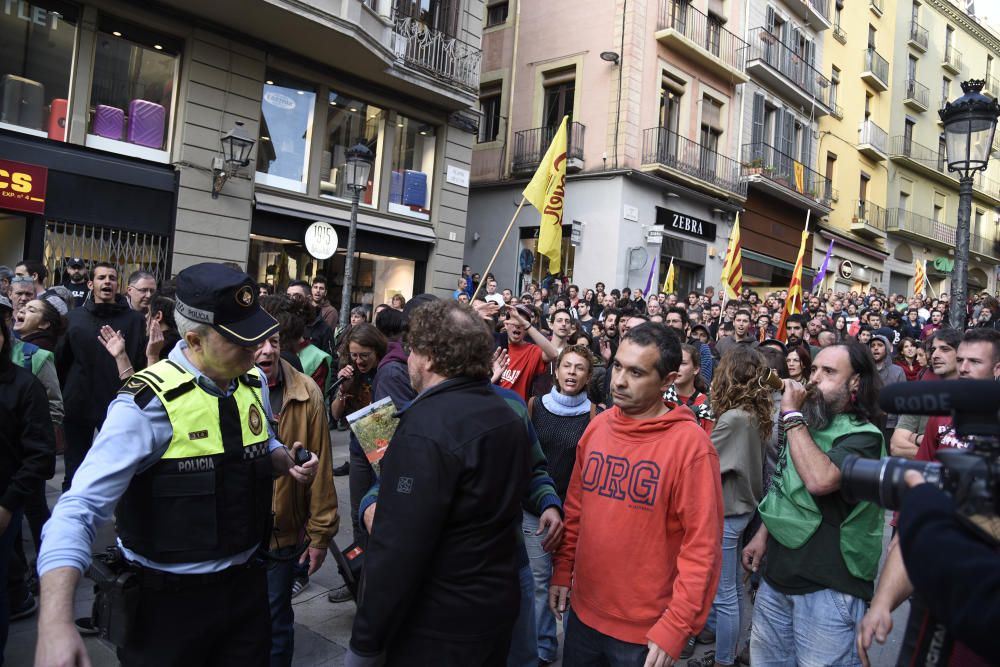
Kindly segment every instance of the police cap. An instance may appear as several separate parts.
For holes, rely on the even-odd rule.
[[[179,314],[193,321],[210,325],[221,335],[238,346],[255,346],[272,334],[279,326],[277,321],[260,307],[258,300],[259,289],[257,283],[245,273],[217,263],[201,263],[189,267],[180,272],[176,279],[176,309]]]

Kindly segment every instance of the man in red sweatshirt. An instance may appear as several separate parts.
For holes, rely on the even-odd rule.
[[[681,359],[680,341],[670,329],[659,323],[646,323],[629,330],[618,349],[611,369],[614,406],[592,420],[577,448],[576,462],[565,502],[565,539],[556,555],[550,589],[550,605],[559,619],[569,606],[572,586],[572,613],[567,616],[564,664],[658,667],[675,664],[689,637],[697,635],[707,619],[720,575],[723,514],[720,466],[714,447],[689,410],[669,409],[662,400],[663,393],[675,382]]]

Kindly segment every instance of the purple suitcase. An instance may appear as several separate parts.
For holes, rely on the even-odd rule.
[[[165,110],[163,106],[155,103],[143,100],[131,100],[129,107],[128,142],[157,149],[163,148],[163,142],[165,122]]]
[[[92,125],[92,131],[95,135],[121,141],[122,137],[124,124],[124,112],[122,109],[105,105],[97,105],[95,109]]]

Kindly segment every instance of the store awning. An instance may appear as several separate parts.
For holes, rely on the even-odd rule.
[[[349,212],[335,207],[313,202],[294,200],[258,191],[255,195],[255,209],[308,220],[328,222],[333,225],[344,227],[350,225]],[[358,229],[360,230],[429,243],[436,243],[436,235],[430,226],[393,219],[389,220],[361,210],[358,216]]]

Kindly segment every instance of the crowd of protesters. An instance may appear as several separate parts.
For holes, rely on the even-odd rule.
[[[851,502],[840,493],[840,466],[849,454],[875,459],[889,454],[930,461],[940,447],[964,447],[948,419],[881,413],[877,393],[887,384],[938,379],[991,379],[1000,375],[1000,303],[988,292],[970,296],[964,322],[948,322],[948,297],[825,290],[805,296],[800,312],[782,319],[787,290],[745,289],[734,299],[711,288],[680,294],[578,286],[551,276],[516,290],[464,268],[451,299],[394,296],[389,304],[351,307],[348,326],[341,329],[323,277],[289,283],[281,294],[263,285],[253,299],[277,324],[253,350],[274,438],[315,454],[320,472],[305,486],[295,477],[275,481],[267,579],[271,642],[261,664],[290,665],[294,649],[292,601],[326,559],[345,507],[366,567],[361,592],[349,582],[329,592],[330,603],[359,603],[347,664],[542,665],[559,659],[558,622],[562,622],[564,665],[664,665],[693,656],[697,644],[713,646],[697,664],[862,664],[873,640],[884,641],[892,626],[891,613],[912,592],[896,539],[891,542],[878,588],[883,512],[872,504]],[[72,258],[54,285],[44,264],[26,259],[11,272],[0,266],[0,411],[13,427],[4,429],[0,521],[0,657],[9,621],[36,613],[39,568],[23,552],[22,519],[39,554],[49,513],[43,483],[54,475],[56,454],[65,456],[64,492],[70,489],[124,384],[157,363],[183,355],[195,335],[177,303],[176,282],[135,270],[121,293],[117,266]],[[400,425],[378,473],[351,432],[347,463],[333,468],[329,429],[347,430],[346,416],[388,396],[399,411]],[[349,500],[337,504],[334,475],[349,475]],[[76,630],[93,635],[93,620],[79,617]],[[971,642],[968,655],[984,662],[985,650]]]

